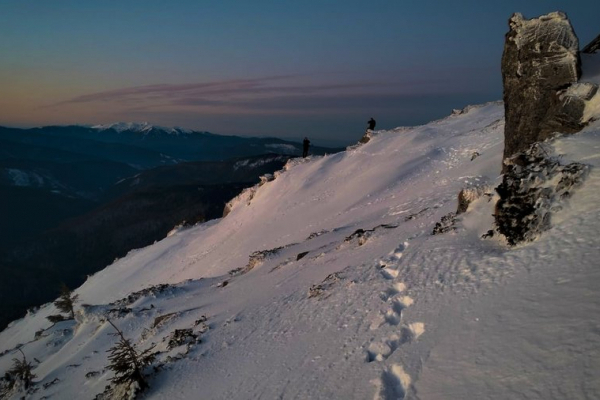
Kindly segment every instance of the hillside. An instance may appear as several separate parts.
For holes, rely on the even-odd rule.
[[[56,228],[67,219],[80,216],[139,188],[126,185],[128,179],[155,168],[160,168],[153,176],[160,176],[164,185],[174,180],[186,184],[194,182],[199,172],[208,175],[204,172],[211,168],[217,168],[222,162],[242,157],[257,157],[267,154],[280,154],[288,157],[301,154],[301,144],[274,138],[246,138],[183,130],[178,128],[164,128],[146,124],[120,124],[90,127],[78,126],[51,126],[28,129],[20,129],[0,127],[0,195],[5,203],[0,220],[0,251],[22,242],[30,243],[35,242],[40,234],[52,228]],[[310,153],[320,155],[341,150],[314,146]],[[234,182],[255,182],[256,176],[252,175],[251,179],[244,177]],[[220,182],[216,174],[211,181],[214,185],[234,181]],[[155,179],[148,177],[150,184]],[[186,167],[185,162],[193,163]]]
[[[535,241],[511,247],[500,237],[482,238],[493,226],[494,190],[499,182],[503,148],[504,111],[501,102],[469,108],[428,125],[377,132],[368,143],[333,155],[290,161],[275,179],[238,196],[225,218],[172,232],[166,239],[133,252],[92,276],[77,291],[76,320],[51,324],[44,318],[58,312],[50,303],[0,332],[0,371],[8,371],[20,343],[37,376],[29,398],[116,398],[119,388],[105,389],[113,373],[107,369],[107,351],[115,342],[107,316],[142,350],[156,343],[157,358],[148,372],[150,386],[144,399],[340,398],[501,399],[511,398],[568,399],[600,398],[600,324],[595,317],[600,311],[598,258],[600,254],[600,216],[597,195],[600,185],[600,122],[594,122],[581,133],[545,142],[544,149],[551,156],[585,163],[590,168],[583,184],[555,207],[550,229]],[[479,186],[487,193],[469,205],[447,233],[432,235],[435,224],[456,208],[459,190]]]
[[[3,278],[0,282],[0,330],[13,319],[23,316],[28,308],[42,304],[56,297],[61,282],[75,288],[85,281],[86,276],[103,268],[116,258],[124,256],[130,250],[146,246],[165,237],[174,226],[182,224],[190,225],[221,217],[226,203],[242,190],[259,182],[262,175],[272,173],[282,168],[290,156],[272,154],[215,162],[183,163],[142,171],[129,178],[122,179],[107,190],[107,197],[114,199],[100,204],[31,187],[2,187],[6,215],[0,224],[0,274]]]

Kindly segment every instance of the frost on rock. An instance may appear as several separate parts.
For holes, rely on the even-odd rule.
[[[249,261],[245,267],[240,267],[229,271],[229,276],[236,276],[245,274],[264,262],[267,259],[273,256],[278,254],[284,247],[283,246],[272,249],[257,251],[253,252],[249,257]]]
[[[600,95],[598,92],[598,86],[599,85],[587,82],[574,84],[560,93],[560,98],[563,103],[563,108],[565,116],[572,115],[576,115],[581,116],[580,121],[583,125],[596,118],[600,112]]]
[[[492,190],[486,184],[481,186],[476,186],[465,188],[460,191],[458,195],[458,203],[457,210],[456,214],[461,214],[467,211],[470,204],[484,195],[488,194],[489,190]]]
[[[551,228],[551,215],[561,209],[561,201],[569,197],[574,189],[581,183],[588,168],[586,165],[578,163],[563,165],[556,159],[549,156],[541,144],[535,144],[526,151],[519,154],[508,160],[507,169],[502,182],[496,189],[500,197],[496,206],[495,221],[498,231],[505,236],[510,246],[523,242],[535,240],[538,235]]]
[[[490,187],[486,185],[481,185],[479,186],[474,186],[462,189],[458,195],[457,208],[457,212],[451,212],[443,216],[440,221],[436,223],[432,231],[432,235],[437,235],[456,230],[457,216],[466,212],[467,212],[469,205],[476,200],[485,195],[489,196]]]
[[[529,20],[518,13],[513,15],[509,21],[509,31],[506,35],[502,64],[502,72],[504,87],[505,119],[506,117],[504,159],[528,148],[531,144],[550,138],[555,132],[572,133],[580,131],[588,120],[584,119],[585,102],[589,101],[594,89],[571,88],[571,85],[576,84],[581,76],[581,62],[579,56],[579,41],[565,13],[556,12]]]
[[[432,235],[437,235],[449,232],[456,229],[455,225],[456,223],[456,213],[452,212],[451,213],[444,215],[439,222],[436,223],[432,232]]]

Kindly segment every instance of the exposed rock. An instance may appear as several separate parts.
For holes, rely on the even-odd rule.
[[[556,118],[562,118],[567,117],[570,115],[575,115],[579,116],[581,124],[585,124],[597,117],[598,111],[598,103],[600,103],[600,94],[598,94],[598,85],[592,83],[586,82],[572,85],[560,94],[560,98],[563,103],[563,108]]]
[[[151,328],[155,328],[160,326],[164,324],[170,320],[178,316],[178,313],[174,312],[173,313],[169,313],[167,314],[161,315],[155,318],[153,323]]]
[[[363,144],[368,143],[373,136],[373,131],[371,130],[367,130],[363,136],[359,141],[359,143]]]
[[[55,385],[56,383],[60,382],[60,380],[59,378],[55,378],[51,381],[43,384],[43,388],[44,390],[51,386]]]
[[[372,229],[358,229],[352,233],[352,234],[345,238],[344,242],[349,242],[355,239],[358,239],[358,245],[361,246],[366,243],[375,231],[379,229],[393,229],[398,227],[398,225],[386,224],[382,224],[377,226]]]
[[[231,277],[242,275],[250,271],[258,265],[262,264],[266,259],[278,254],[280,250],[281,250],[294,244],[282,246],[272,249],[257,251],[253,252],[249,257],[249,260],[246,266],[233,269],[228,272]]]
[[[173,295],[178,288],[174,285],[170,284],[159,284],[131,293],[126,297],[111,303],[109,305],[118,306],[122,306],[129,305],[133,303],[139,299],[143,297],[158,297],[162,294],[169,295]]]
[[[458,204],[456,213],[457,215],[466,212],[470,204],[482,196],[486,194],[489,189],[487,186],[477,186],[475,187],[465,188],[460,191],[458,195]]]
[[[266,174],[259,177],[260,179],[259,186],[262,186],[267,183],[274,180],[275,178],[273,174]]]
[[[197,334],[196,335],[190,327],[185,329],[175,329],[171,334],[168,339],[168,349],[170,350],[176,347],[188,344],[197,344],[200,340]]]
[[[600,48],[600,35],[599,35],[594,39],[587,45],[583,48],[582,53],[593,54],[591,53],[596,53]]]
[[[251,187],[243,189],[242,192],[225,204],[222,217],[224,218],[237,206],[244,203],[250,205],[251,201],[254,197],[258,189],[265,184],[274,180],[279,175],[275,174],[266,174],[259,177],[260,181],[259,183]]]
[[[259,251],[254,252],[250,255],[248,263],[243,271],[245,273],[251,270],[256,266],[263,263],[265,259],[269,258],[279,253],[280,250],[284,248],[283,246],[272,249]]]
[[[351,151],[356,149],[369,142],[374,135],[374,131],[367,129],[364,134],[359,140],[356,144],[352,145],[346,147],[346,151]]]
[[[330,232],[326,230],[322,230],[320,231],[311,233],[305,240],[310,240],[316,237],[318,237],[324,234]]]
[[[303,252],[302,252],[297,255],[296,260],[297,261],[305,257],[309,252],[307,251]]]
[[[374,230],[375,229],[371,230],[358,229],[349,236],[345,238],[345,242],[349,242],[353,240],[354,239],[358,239],[358,245],[360,246],[364,244],[369,238]]]
[[[574,189],[582,182],[588,167],[582,164],[576,163],[561,165],[559,161],[549,156],[540,144],[534,144],[527,151],[519,153],[507,161],[507,169],[503,177],[503,182],[495,189],[501,197],[496,206],[495,221],[498,231],[505,236],[509,245],[514,245],[524,241],[532,241],[542,232],[551,228],[551,215],[562,208],[560,204],[562,200],[569,197]]]
[[[485,239],[494,237],[495,231],[493,230],[488,230],[488,231],[480,237],[483,239]]]
[[[575,104],[573,98],[563,92],[577,82],[581,74],[581,65],[578,53],[579,42],[566,15],[561,12],[556,12],[529,20],[518,13],[514,14],[509,21],[510,30],[506,35],[502,64],[502,72],[504,88],[505,119],[506,117],[504,159],[528,148],[533,143],[542,141],[557,132],[572,133],[579,131],[583,127],[581,107]]]
[[[201,317],[194,322],[194,327],[199,326],[197,325],[203,324],[203,327],[206,327],[207,330],[208,328],[205,323],[206,323],[207,319],[208,318],[204,315],[201,316]]]
[[[455,228],[456,218],[456,213],[452,212],[441,217],[441,221],[436,223],[432,232],[432,235],[436,235],[445,233],[457,229]]]
[[[94,378],[100,375],[100,371],[90,371],[85,374],[85,377],[88,379]]]
[[[309,288],[308,294],[308,298],[319,297],[326,298],[325,293],[333,286],[338,282],[344,278],[340,272],[336,272],[329,275],[319,284],[313,285]]]
[[[404,219],[405,222],[418,218],[425,214],[425,212],[429,210],[429,207],[427,207],[415,213],[412,213],[406,217]]]

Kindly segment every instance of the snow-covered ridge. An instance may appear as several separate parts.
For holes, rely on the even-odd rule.
[[[600,314],[600,274],[596,266],[600,253],[600,213],[596,195],[600,189],[600,122],[594,122],[581,133],[549,142],[545,148],[555,156],[592,165],[585,182],[561,206],[548,231],[537,241],[512,249],[496,238],[481,238],[492,228],[493,192],[474,201],[456,218],[454,230],[432,236],[435,223],[457,208],[457,195],[462,188],[497,186],[502,162],[504,117],[502,104],[488,104],[423,126],[378,132],[368,143],[337,154],[290,161],[285,168],[240,197],[225,218],[172,233],[154,245],[134,251],[92,276],[78,290],[77,319],[51,325],[45,318],[58,312],[54,305],[45,305],[0,333],[0,373],[11,367],[19,342],[37,376],[31,398],[91,398],[103,392],[111,377],[106,352],[114,343],[113,328],[102,318],[107,315],[141,351],[156,344],[157,360],[149,370],[147,399],[251,399],[255,398],[368,399],[420,399],[598,398],[600,383],[590,372],[600,369],[600,330],[592,316]]]
[[[128,131],[132,131],[147,134],[154,130],[163,131],[169,134],[188,134],[194,131],[177,127],[169,128],[150,124],[147,122],[116,122],[118,123],[94,125],[91,128],[101,131],[110,130],[114,130],[118,132]]]

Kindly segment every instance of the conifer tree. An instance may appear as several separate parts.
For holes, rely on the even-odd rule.
[[[69,314],[70,319],[75,319],[74,310],[74,303],[77,302],[78,295],[71,296],[71,290],[63,283],[61,286],[61,293],[58,299],[53,304],[63,313]]]
[[[8,375],[17,381],[21,381],[23,384],[23,389],[27,390],[36,376],[32,372],[32,364],[27,361],[25,355],[20,348],[16,349],[22,354],[23,358],[21,361],[17,358],[13,358],[13,364],[12,368],[8,370]]]
[[[141,352],[136,349],[136,345],[131,343],[131,341],[125,338],[122,331],[118,329],[110,319],[107,319],[116,331],[114,335],[119,337],[119,342],[108,350],[109,354],[108,358],[110,362],[106,369],[114,371],[116,375],[110,380],[118,385],[125,385],[130,388],[135,392],[143,390],[149,386],[143,374],[143,369],[154,361],[156,355],[151,352],[155,346],[153,346]]]

